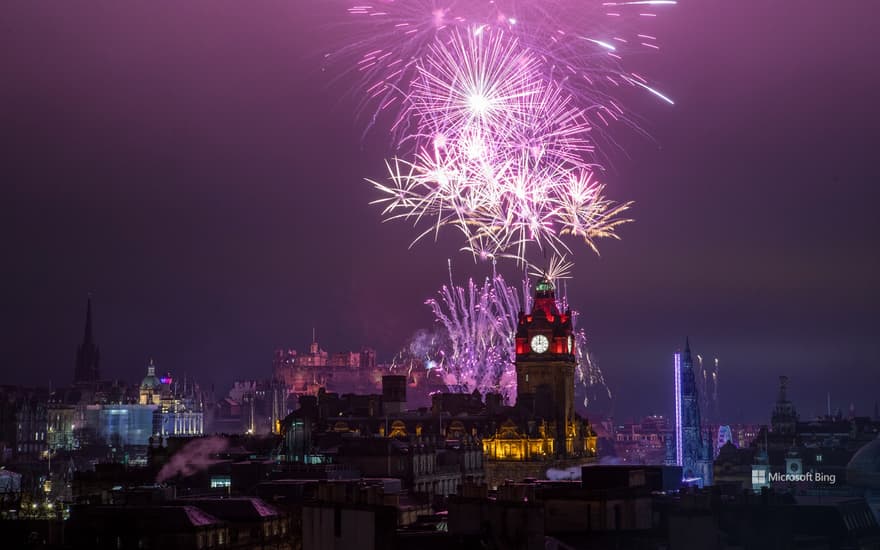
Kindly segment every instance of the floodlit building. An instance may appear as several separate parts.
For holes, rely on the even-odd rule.
[[[153,416],[158,407],[157,405],[127,404],[95,404],[86,407],[86,421],[88,425],[94,428],[97,442],[101,443],[113,448],[138,447],[147,447],[153,434]]]
[[[596,456],[596,436],[589,423],[576,414],[574,408],[574,378],[576,363],[571,311],[560,312],[558,308],[553,284],[548,279],[542,279],[536,284],[534,303],[531,313],[520,312],[515,340],[516,352],[517,400],[514,408],[499,411],[496,433],[483,437],[483,449],[487,459],[486,474],[491,487],[503,479],[542,478],[549,467],[560,468],[581,464]]]

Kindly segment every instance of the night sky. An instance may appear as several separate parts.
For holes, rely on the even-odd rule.
[[[382,131],[363,136],[351,85],[322,69],[322,54],[343,43],[344,2],[301,0],[251,2],[154,0],[141,2],[5,2],[0,15],[0,339],[1,383],[57,386],[70,383],[88,295],[92,294],[104,376],[139,381],[151,357],[161,369],[215,383],[219,391],[236,378],[269,377],[275,347],[307,348],[313,326],[328,352],[373,345],[385,361],[420,327],[431,328],[432,318],[424,303],[447,278],[447,258],[452,258],[456,277],[485,276],[490,267],[459,253],[457,234],[408,249],[415,232],[405,222],[382,224],[366,177],[382,177],[389,143]],[[631,68],[649,75],[677,102],[673,107],[636,92],[625,97],[651,138],[621,129],[615,135],[624,149],[610,152],[613,165],[605,177],[611,198],[635,201],[635,222],[621,229],[622,241],[601,242],[601,258],[577,246],[575,278],[567,287],[614,393],[618,418],[671,410],[671,355],[689,334],[694,351],[721,358],[721,410],[729,421],[768,421],[779,374],[791,376],[791,395],[804,417],[823,412],[828,390],[835,406],[869,414],[880,395],[880,301],[879,218],[880,50],[876,28],[880,7],[875,0],[824,1],[684,0],[650,25],[663,46],[660,52],[628,60]]]

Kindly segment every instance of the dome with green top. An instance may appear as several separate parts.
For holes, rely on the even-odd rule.
[[[153,361],[151,360],[147,370],[147,375],[142,381],[140,385],[140,390],[152,390],[157,391],[161,389],[162,384],[159,378],[155,374],[155,367]]]

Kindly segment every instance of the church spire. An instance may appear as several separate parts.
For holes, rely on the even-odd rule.
[[[87,301],[85,325],[82,343],[77,348],[76,360],[74,378],[74,382],[93,382],[99,380],[99,367],[100,355],[98,347],[94,342],[91,299],[90,294]]]
[[[85,328],[83,342],[84,344],[89,343],[93,343],[92,324],[92,316],[91,297],[90,293],[87,300],[87,308],[86,315]]]
[[[686,342],[684,351],[682,359],[683,359],[683,365],[692,368],[693,364],[692,360],[691,351],[689,343],[689,338],[690,337],[686,336]]]

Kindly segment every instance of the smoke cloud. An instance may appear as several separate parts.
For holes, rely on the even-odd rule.
[[[172,456],[159,472],[156,479],[156,483],[162,483],[175,476],[188,477],[220,461],[212,456],[223,451],[229,446],[228,439],[221,437],[214,436],[194,440],[188,443]]]
[[[548,480],[556,481],[565,480],[581,480],[581,465],[564,469],[557,469],[551,468],[546,471],[546,476]]]
[[[563,469],[559,469],[551,468],[547,470],[545,474],[547,479],[552,481],[569,480],[580,480],[582,471],[581,470],[582,466],[576,466]],[[621,465],[626,463],[620,457],[602,457],[599,461],[599,465]]]

